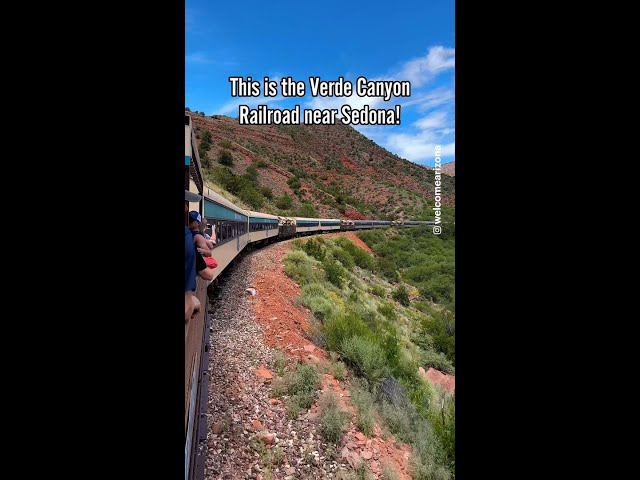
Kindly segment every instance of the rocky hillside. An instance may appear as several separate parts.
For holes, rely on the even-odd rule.
[[[234,119],[224,116],[207,117],[191,112],[207,183],[221,187],[219,191],[246,208],[284,215],[316,216],[337,218],[430,219],[432,215],[434,184],[434,170],[400,158],[371,141],[351,127],[340,124],[321,126],[242,126]],[[454,208],[455,196],[455,178],[443,174],[443,204]]]
[[[452,177],[455,177],[455,160],[454,162],[450,162],[442,165],[441,168],[442,173],[443,173]]]

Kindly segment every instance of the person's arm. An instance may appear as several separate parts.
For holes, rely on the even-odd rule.
[[[192,294],[191,296],[191,300],[193,304],[193,310],[192,317],[199,313],[201,307],[201,303],[200,302],[196,296]]]
[[[212,280],[214,275],[213,274],[213,270],[208,267],[202,256],[199,252],[196,252],[196,271],[199,276],[205,280]]]
[[[208,248],[211,250],[214,248],[215,244],[215,242],[211,240],[206,240],[205,242]]]
[[[206,241],[202,235],[200,234],[199,234],[194,237],[194,241],[198,251],[203,255],[206,256],[211,256],[211,252],[209,246],[208,246]]]
[[[198,271],[198,275],[203,279],[208,281],[213,280],[214,276],[214,274],[213,269],[207,267],[207,268],[204,269],[200,271]]]
[[[185,323],[189,321],[189,320],[192,316],[194,312],[194,305],[192,301],[193,296],[191,291],[186,291],[185,294]]]

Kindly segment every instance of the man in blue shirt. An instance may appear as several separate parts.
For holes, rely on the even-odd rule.
[[[196,289],[196,264],[195,247],[192,235],[189,227],[185,224],[185,322],[187,322],[191,317],[200,307],[199,302],[193,294]],[[201,196],[187,190],[185,190],[185,202],[198,202],[201,200]],[[185,203],[185,211],[188,215],[188,205]]]

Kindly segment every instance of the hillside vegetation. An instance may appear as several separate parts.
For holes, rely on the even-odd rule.
[[[453,238],[441,239],[422,229],[408,229],[397,232],[369,231],[365,238],[385,256],[373,257],[344,237],[328,239],[321,237],[294,241],[294,248],[284,258],[285,272],[302,286],[298,301],[313,312],[315,321],[311,335],[314,342],[332,353],[336,375],[344,376],[340,364],[348,366],[354,402],[358,408],[357,427],[370,436],[375,421],[400,440],[412,446],[412,478],[417,479],[447,479],[455,477],[455,397],[424,380],[419,373],[419,367],[432,367],[450,374],[455,374],[454,326],[452,286],[444,281],[453,267]],[[438,260],[410,249],[403,265],[396,269],[392,263],[407,240],[428,246]],[[404,279],[412,265],[434,272],[433,276],[425,274],[410,283]],[[432,300],[446,300],[448,308]],[[442,271],[433,269],[433,265],[441,265]]]
[[[227,198],[237,198],[242,207],[280,215],[361,219],[365,218],[433,220],[434,170],[401,158],[379,146],[351,127],[340,124],[333,125],[257,126],[238,125],[237,120],[224,116],[207,117],[191,112],[200,157],[206,181],[225,189]],[[455,177],[442,175],[442,201],[445,206],[454,207],[455,197]]]

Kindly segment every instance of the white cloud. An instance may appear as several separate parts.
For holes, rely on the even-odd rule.
[[[455,94],[453,90],[445,88],[438,88],[425,94],[419,95],[408,101],[401,104],[403,108],[410,106],[417,105],[418,111],[422,112],[427,111],[439,106],[454,102],[455,98]]]
[[[412,88],[421,86],[439,74],[447,70],[455,68],[455,49],[438,46],[430,47],[428,54],[405,63],[401,68],[399,72],[393,76],[398,80],[408,80],[412,83]]]
[[[442,72],[455,67],[455,49],[436,46],[430,48],[428,53],[423,57],[411,60],[401,65],[397,71],[383,77],[375,78],[366,77],[370,80],[395,80],[399,81],[408,80],[412,83],[412,98],[414,94],[414,88],[421,86]],[[347,104],[356,109],[360,109],[367,104],[371,108],[390,108],[400,100],[392,96],[390,101],[386,102],[380,97],[360,97],[355,94],[356,86],[353,78],[353,95],[346,97],[311,97],[305,106],[316,109],[338,109],[343,105]],[[418,111],[424,111],[454,100],[454,94],[452,90],[441,88],[429,93],[417,96],[406,102],[401,103],[402,107],[418,105]],[[312,92],[307,91],[308,96]]]
[[[422,132],[416,135],[404,134],[392,134],[387,137],[385,144],[386,148],[400,156],[414,162],[419,162],[425,160],[433,160],[434,156],[436,142],[433,134]],[[441,157],[449,157],[455,155],[455,143],[441,145]]]
[[[444,128],[446,125],[447,116],[445,111],[439,111],[427,116],[422,118],[414,123],[415,126],[421,130],[430,130]]]

